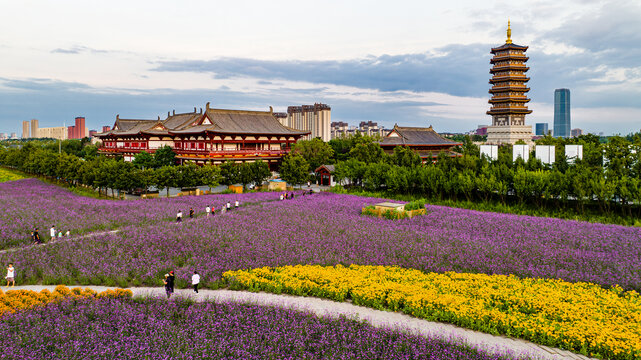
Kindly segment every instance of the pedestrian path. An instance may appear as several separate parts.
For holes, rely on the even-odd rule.
[[[344,302],[337,302],[317,298],[226,290],[200,290],[200,294],[196,294],[190,289],[177,289],[175,296],[189,298],[198,301],[205,301],[210,300],[249,303],[306,311],[319,316],[330,317],[338,317],[343,316],[355,319],[364,320],[376,327],[399,330],[432,338],[440,338],[449,342],[464,343],[474,348],[494,354],[508,354],[512,357],[546,360],[575,359],[588,360],[588,357],[563,350],[535,344],[524,340],[492,335],[466,329],[448,324],[433,322],[408,316],[400,313],[377,310]],[[129,288],[135,296],[166,297],[163,287],[152,288],[148,287]],[[25,289],[37,291],[44,289],[53,290],[55,286],[30,285],[32,286],[18,286],[9,289]],[[102,291],[114,288],[101,286],[80,286],[98,291]]]
[[[115,234],[121,230],[117,229],[115,230],[98,232],[94,232],[86,234],[80,236],[70,237],[56,238],[56,240],[50,240],[45,243],[37,244],[30,244],[25,246],[6,249],[4,250],[0,250],[0,254],[6,253],[10,253],[31,248],[40,247],[62,242],[87,238],[109,234]]]

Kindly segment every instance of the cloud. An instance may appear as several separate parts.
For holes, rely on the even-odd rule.
[[[104,54],[114,52],[120,52],[122,51],[103,50],[99,49],[95,49],[87,46],[76,45],[69,48],[57,48],[50,51],[51,53],[58,54],[78,54],[85,53],[100,54]]]

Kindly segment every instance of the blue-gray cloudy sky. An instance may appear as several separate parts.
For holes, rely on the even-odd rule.
[[[438,131],[460,132],[491,122],[487,112],[490,48],[504,43],[507,18],[511,19],[513,39],[519,45],[528,45],[531,107],[528,123],[552,122],[554,88],[571,88],[572,125],[588,131],[625,134],[641,130],[641,1],[464,1],[332,1],[108,1],[66,0],[52,1],[0,1],[0,132],[21,132],[21,120],[40,119],[40,127],[69,125],[75,116],[85,116],[90,129],[113,124],[116,114],[130,118],[155,118],[171,110],[185,113],[210,101],[215,108],[286,110],[286,106],[323,102],[332,106],[332,120],[353,123],[370,119],[390,128],[395,123],[420,126],[433,124]]]

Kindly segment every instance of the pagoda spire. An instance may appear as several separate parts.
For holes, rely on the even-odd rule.
[[[508,20],[507,37],[506,44],[512,44],[511,33],[510,22],[509,18]]]

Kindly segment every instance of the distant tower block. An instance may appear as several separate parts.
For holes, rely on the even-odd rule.
[[[488,92],[493,95],[489,101],[491,107],[487,114],[492,116],[492,125],[487,130],[487,143],[494,144],[508,143],[513,144],[520,140],[531,143],[532,139],[532,127],[525,124],[525,115],[533,112],[527,108],[527,103],[531,100],[525,96],[529,89],[525,84],[530,80],[525,74],[529,69],[525,64],[529,58],[524,54],[529,47],[512,44],[510,23],[508,20],[507,39],[504,45],[490,50],[493,56],[490,62],[493,66],[490,71],[492,77],[489,82],[492,86]]]

